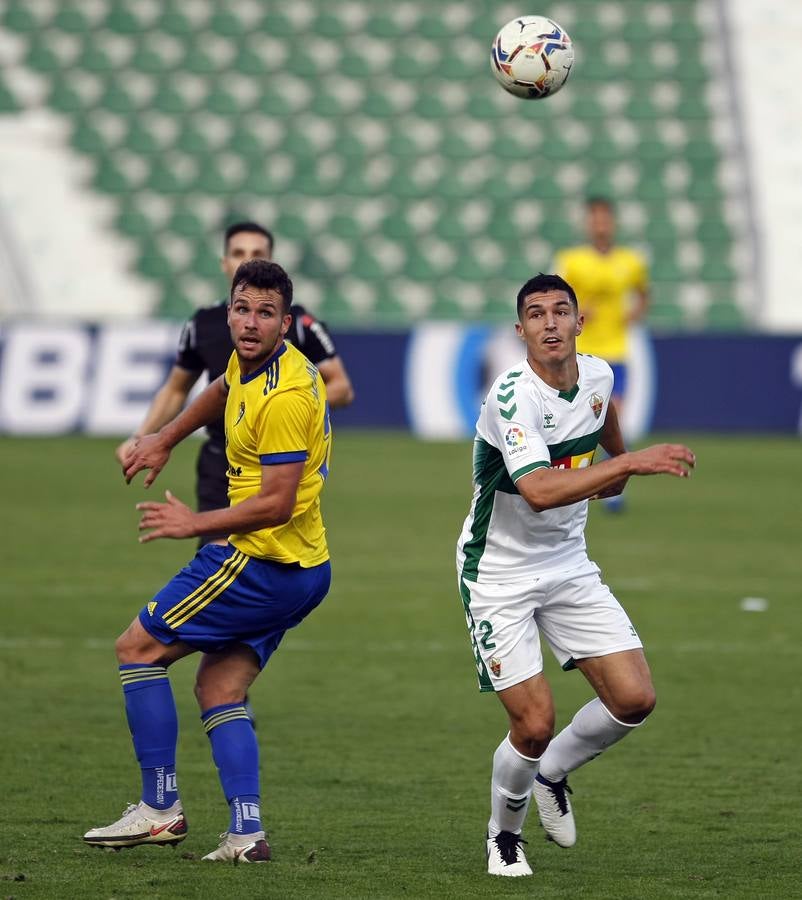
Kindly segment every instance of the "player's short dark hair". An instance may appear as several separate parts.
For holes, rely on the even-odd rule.
[[[525,298],[532,294],[541,293],[557,290],[567,293],[574,307],[578,312],[578,301],[574,290],[568,282],[558,275],[554,274],[547,274],[542,272],[527,281],[520,289],[517,296],[517,312],[520,320],[523,305]]]
[[[242,221],[230,225],[226,228],[224,236],[224,253],[228,253],[228,247],[230,239],[237,234],[242,233],[255,233],[263,236],[268,240],[271,256],[274,249],[275,243],[273,235],[270,231],[258,223],[250,221]]]
[[[265,290],[275,290],[282,296],[284,315],[289,314],[293,296],[293,287],[292,282],[285,270],[276,263],[261,259],[254,259],[242,263],[237,269],[232,282],[229,303],[233,299],[234,291],[244,286]]]
[[[599,206],[606,208],[609,212],[614,213],[615,211],[615,206],[612,200],[608,197],[601,195],[591,195],[586,198],[585,203],[586,210]]]

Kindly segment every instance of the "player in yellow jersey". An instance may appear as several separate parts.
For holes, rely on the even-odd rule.
[[[612,402],[621,422],[622,416],[622,402],[626,391],[630,328],[644,318],[649,304],[649,280],[646,260],[636,249],[615,245],[616,221],[612,202],[605,198],[595,197],[587,200],[585,225],[589,243],[565,249],[556,254],[554,267],[556,272],[574,287],[585,321],[583,331],[577,340],[577,352],[599,357],[610,364],[614,375]],[[615,497],[604,501],[609,509],[621,509],[623,498]]]
[[[583,331],[577,341],[577,351],[602,358],[613,368],[615,379],[613,398],[620,403],[625,389],[628,352],[628,332],[631,325],[642,320],[648,308],[649,293],[647,264],[643,256],[635,249],[615,245],[616,221],[611,201],[601,198],[591,198],[587,204],[586,227],[589,243],[559,251],[555,259],[555,271],[573,286],[585,319]]]
[[[271,857],[260,815],[259,754],[253,725],[243,703],[247,691],[288,629],[296,625],[322,601],[330,584],[329,557],[318,499],[328,472],[331,438],[324,382],[315,366],[283,339],[291,322],[292,283],[280,265],[253,259],[236,270],[227,313],[234,349],[225,374],[214,381],[189,407],[155,434],[140,438],[123,463],[127,482],[146,468],[145,487],[154,481],[177,443],[224,412],[230,507],[197,513],[166,491],[166,502],[140,502],[142,541],[230,532],[228,544],[209,544],[145,606],[115,643],[129,726],[142,775],[142,798],[111,825],[92,829],[83,837],[88,844],[116,848],[148,843],[176,843],[186,837],[187,825],[176,782],[177,715],[166,668],[180,658],[201,651],[195,691],[232,820],[220,846],[203,859],[263,863]]]

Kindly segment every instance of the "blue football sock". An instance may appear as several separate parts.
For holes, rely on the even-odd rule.
[[[206,711],[201,718],[210,741],[221,784],[231,812],[231,821],[229,829],[230,834],[249,834],[263,830],[260,817],[259,750],[252,722],[244,705],[240,703],[216,706]]]
[[[127,718],[136,754],[142,773],[142,801],[155,809],[166,809],[178,800],[175,763],[178,728],[176,709],[172,692],[166,669],[162,666],[141,664],[126,664],[119,667],[125,700]]]

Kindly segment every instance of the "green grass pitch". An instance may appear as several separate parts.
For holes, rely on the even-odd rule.
[[[189,541],[137,545],[133,504],[146,495],[139,483],[126,488],[112,458],[113,441],[2,439],[3,554],[0,610],[1,768],[0,898],[388,897],[786,898],[802,896],[802,730],[800,560],[802,453],[797,439],[688,438],[700,461],[693,479],[641,478],[630,483],[628,512],[617,517],[594,507],[588,531],[589,549],[645,640],[658,692],[658,710],[640,731],[572,776],[579,842],[571,851],[546,843],[533,814],[525,830],[534,879],[490,879],[483,871],[491,754],[506,730],[503,712],[495,697],[478,694],[453,569],[454,543],[470,499],[470,443],[421,444],[404,435],[345,432],[336,435],[332,473],[323,499],[335,572],[332,592],[321,608],[286,639],[252,692],[262,753],[263,806],[275,858],[269,866],[236,868],[199,862],[227,825],[227,813],[191,692],[194,662],[185,659],[171,671],[181,724],[177,769],[191,834],[177,850],[148,847],[114,853],[87,848],[79,838],[88,827],[113,821],[138,794],[138,773],[127,733],[113,652],[113,639],[193,551]],[[561,726],[591,694],[579,673],[561,673],[547,658]],[[195,443],[180,449],[151,492],[191,497]],[[742,611],[744,597],[766,598],[765,612]]]

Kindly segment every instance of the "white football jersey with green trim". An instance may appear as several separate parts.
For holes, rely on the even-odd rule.
[[[606,415],[613,387],[613,373],[607,362],[592,356],[578,355],[579,381],[571,391],[561,392],[549,386],[533,372],[526,359],[497,378],[483,403],[477,425],[474,445],[473,500],[457,545],[457,569],[467,581],[494,582],[517,581],[533,575],[573,568],[587,559],[584,531],[587,518],[587,501],[541,512],[534,511],[518,492],[514,482],[538,467],[579,468],[591,465]]]

